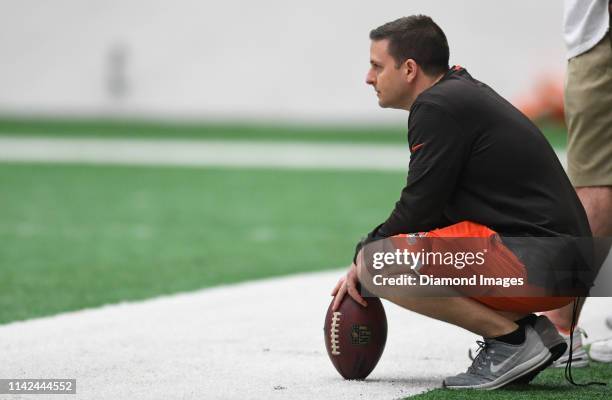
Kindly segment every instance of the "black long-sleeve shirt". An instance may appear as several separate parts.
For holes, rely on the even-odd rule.
[[[455,66],[448,71],[440,81],[419,95],[411,108],[408,123],[408,140],[411,154],[406,185],[390,216],[358,243],[354,257],[364,245],[372,241],[402,233],[422,232],[468,220],[487,226],[504,236],[592,236],[585,212],[553,149],[538,128],[524,115],[489,87],[471,77],[465,69]]]

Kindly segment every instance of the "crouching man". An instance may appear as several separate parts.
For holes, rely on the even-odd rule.
[[[370,65],[365,82],[374,88],[380,107],[408,110],[408,149],[411,153],[406,184],[390,216],[366,236],[357,246],[352,265],[333,290],[335,310],[347,293],[364,307],[368,304],[359,292],[360,280],[364,273],[356,268],[367,246],[382,239],[401,238],[410,233],[427,238],[486,238],[492,247],[494,256],[484,267],[487,276],[523,278],[533,274],[525,268],[544,271],[555,263],[545,261],[548,253],[539,252],[527,262],[513,253],[510,238],[589,238],[591,234],[585,212],[554,151],[540,131],[520,112],[488,86],[476,80],[461,66],[448,67],[449,50],[445,34],[428,16],[416,15],[389,22],[371,31]],[[447,388],[471,388],[494,389],[516,381],[528,381],[565,351],[566,344],[546,316],[535,317],[534,312],[554,309],[573,302],[570,295],[549,296],[545,289],[543,296],[506,296],[499,294],[452,296],[382,296],[409,310],[450,323],[483,336],[482,349],[467,372],[444,379]],[[416,270],[415,275],[432,274],[425,270]],[[564,271],[576,267],[570,263]]]

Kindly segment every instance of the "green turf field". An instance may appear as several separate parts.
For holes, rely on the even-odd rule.
[[[178,168],[149,168],[0,164],[0,240],[0,323],[125,300],[146,298],[156,295],[269,276],[341,266],[348,262],[356,240],[388,214],[404,182],[402,173],[196,169]],[[315,127],[215,124],[167,124],[133,121],[21,119],[0,118],[0,134],[166,138],[173,137],[329,141],[405,143],[404,127],[362,128]],[[559,132],[551,131],[551,137],[560,138]],[[363,188],[368,188],[368,196],[363,196]]]
[[[30,118],[0,117],[0,135],[24,135],[98,137],[134,137],[167,139],[175,138],[238,140],[264,140],[287,141],[377,143],[402,144],[406,142],[406,124],[364,124],[357,126],[337,124],[332,125],[314,124],[231,123],[189,122],[151,122],[135,120],[125,120],[40,118],[36,119]],[[540,127],[554,148],[566,147],[566,135],[564,127],[551,125]]]
[[[305,271],[311,271],[349,265],[356,240],[388,215],[405,179],[402,173],[384,173],[221,169],[104,167],[39,164],[0,164],[0,242],[0,323],[127,300],[138,299],[221,284]]]
[[[585,387],[574,387],[564,379],[564,369],[548,369],[539,374],[537,378],[529,385],[517,386],[511,386],[503,389],[492,391],[458,390],[436,389],[420,395],[410,397],[411,400],[518,400],[532,400],[536,399],[551,400],[565,399],[564,400],[608,399],[612,398],[612,366],[599,363],[591,363],[590,368],[578,368],[572,369],[572,374],[576,383],[584,383],[592,381],[605,382],[607,386],[596,385]]]

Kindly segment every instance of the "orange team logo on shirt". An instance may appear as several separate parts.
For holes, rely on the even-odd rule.
[[[422,147],[425,143],[421,143],[419,144],[413,145],[411,148],[411,152],[414,152]]]

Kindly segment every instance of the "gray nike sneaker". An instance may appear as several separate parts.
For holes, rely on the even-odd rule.
[[[446,378],[443,383],[444,387],[451,389],[485,389],[490,390],[499,388],[511,383],[537,369],[547,362],[551,355],[549,351],[533,328],[525,326],[525,341],[519,345],[512,345],[492,339],[485,338],[480,344],[481,349],[476,356],[472,364],[465,373]]]

